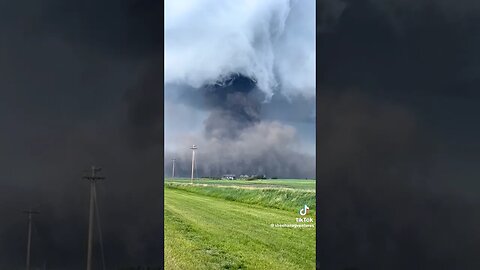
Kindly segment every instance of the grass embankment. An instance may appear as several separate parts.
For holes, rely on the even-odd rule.
[[[175,189],[200,194],[207,196],[224,199],[228,201],[232,201],[286,210],[297,211],[305,204],[309,206],[311,211],[315,211],[315,193],[310,191],[278,188],[250,188],[242,186],[227,186],[223,187],[213,186],[203,186],[178,183],[166,183],[165,187],[169,189]]]
[[[269,193],[260,199],[252,198],[253,194],[259,195],[265,192],[260,190],[248,190],[221,188],[214,192],[215,187],[187,187],[167,185],[165,189],[165,269],[172,270],[209,269],[315,269],[315,228],[272,228],[270,224],[295,223],[295,218],[299,216],[297,211],[281,210],[283,203],[277,203],[277,207],[265,207],[266,204],[272,204],[273,193]],[[223,197],[235,197],[235,200],[227,200]],[[236,196],[231,192],[240,192]],[[293,206],[286,204],[287,209]],[[228,194],[222,196],[223,191]]]

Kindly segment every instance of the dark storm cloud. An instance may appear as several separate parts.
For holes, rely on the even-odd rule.
[[[319,8],[320,14],[318,14],[318,20],[319,24],[317,27],[317,32],[325,32],[332,31],[338,20],[346,7],[346,1],[338,0],[324,0],[319,2]]]
[[[315,99],[307,98],[303,96],[299,96],[287,97],[278,93],[273,95],[271,101],[262,105],[262,118],[269,119],[280,120],[284,122],[293,123],[315,123],[316,114],[315,113]]]
[[[448,20],[435,9],[422,9],[413,13],[401,13],[407,20],[403,26],[404,30],[402,34],[398,34],[386,15],[373,6],[360,1],[356,1],[349,4],[343,13],[342,19],[335,27],[337,32],[321,36],[319,56],[322,60],[320,81],[324,84],[333,84],[368,85],[372,91],[387,91],[394,90],[406,94],[419,96],[433,94],[450,94],[467,97],[474,93],[476,79],[466,76],[478,63],[479,57],[474,45],[480,42],[476,34],[478,27],[473,24],[473,17],[467,17],[452,21]]]
[[[37,265],[47,258],[49,269],[75,269],[83,267],[85,250],[86,212],[88,193],[85,181],[81,179],[83,169],[93,164],[101,164],[105,169],[108,180],[100,184],[99,191],[103,230],[108,263],[113,267],[135,263],[159,263],[158,256],[148,258],[148,248],[160,253],[159,241],[142,242],[143,234],[153,234],[150,239],[161,239],[161,230],[157,230],[161,210],[158,195],[161,190],[160,173],[156,168],[161,156],[160,149],[156,148],[156,155],[132,153],[125,146],[125,141],[120,130],[115,129],[118,120],[111,119],[105,120],[98,119],[88,124],[76,124],[74,128],[54,130],[44,129],[34,126],[29,131],[32,135],[23,134],[19,129],[15,129],[16,139],[8,138],[8,142],[13,145],[13,155],[6,156],[2,164],[6,167],[3,182],[8,183],[1,193],[2,198],[7,197],[6,204],[2,204],[1,210],[6,220],[13,222],[12,227],[6,222],[2,222],[1,261],[6,270],[24,262],[25,241],[21,241],[17,248],[11,248],[12,238],[25,240],[25,218],[17,211],[32,206],[40,210],[43,214],[35,220],[39,231],[34,233],[34,263]],[[151,192],[142,189],[147,185]],[[28,143],[20,148],[19,143]],[[147,220],[151,225],[143,224]],[[152,215],[155,211],[158,215]]]
[[[475,252],[480,248],[479,227],[480,222],[478,192],[478,172],[474,164],[479,161],[478,142],[480,132],[476,119],[480,113],[478,105],[480,101],[478,74],[480,69],[479,44],[478,4],[468,1],[393,1],[344,1],[346,5],[332,30],[318,34],[319,81],[318,106],[318,142],[319,212],[323,213],[318,222],[320,266],[326,269],[478,269],[479,262]]]
[[[161,174],[158,170],[158,163],[161,159],[161,149],[152,147],[147,151],[133,151],[124,144],[129,138],[117,127],[118,123],[109,124],[113,119],[106,119],[76,127],[67,134],[56,134],[62,138],[55,142],[55,147],[49,147],[31,157],[23,157],[23,162],[34,163],[26,168],[19,167],[11,174],[11,179],[2,179],[8,184],[2,185],[0,210],[5,218],[1,225],[0,258],[2,267],[8,269],[23,264],[25,252],[26,218],[18,211],[32,207],[40,211],[41,215],[35,217],[34,245],[32,263],[39,267],[46,260],[48,269],[83,269],[85,261],[85,256],[88,202],[88,183],[82,177],[91,164],[101,165],[104,169],[103,173],[108,179],[98,184],[99,203],[107,264],[111,267],[134,265],[158,265],[160,262],[162,231],[159,227],[161,210],[160,195],[162,189]],[[99,263],[99,247],[97,242],[95,249],[95,260]],[[20,242],[12,246],[12,242]],[[43,135],[36,131],[36,135]]]
[[[0,211],[3,217],[0,223],[0,269],[16,269],[24,266],[26,243],[26,220],[20,211],[32,207],[42,212],[35,219],[36,229],[33,233],[32,266],[39,267],[46,263],[47,269],[81,269],[85,267],[88,195],[87,183],[81,179],[84,170],[93,164],[103,167],[107,180],[99,185],[99,202],[107,264],[111,268],[141,265],[159,265],[162,257],[161,198],[162,185],[159,164],[161,160],[161,142],[151,145],[148,149],[136,147],[146,138],[131,136],[132,130],[142,130],[145,123],[155,121],[134,116],[142,113],[141,104],[146,102],[140,86],[135,94],[126,92],[145,78],[140,75],[153,68],[148,64],[153,61],[160,62],[162,36],[161,31],[161,1],[96,1],[70,2],[49,0],[45,1],[0,1],[0,59],[0,123],[3,128],[0,134],[0,168],[2,175],[0,182]],[[99,262],[99,245],[95,249],[95,262]]]
[[[199,90],[203,95],[203,100],[200,104],[212,111],[204,123],[205,125],[204,129],[207,137],[235,139],[244,129],[258,123],[263,120],[278,121],[290,124],[301,123],[314,123],[315,119],[315,100],[300,95],[288,97],[278,92],[274,93],[269,101],[265,102],[266,95],[256,87],[255,82],[248,78],[241,75],[236,75],[221,85],[208,85]]]
[[[367,2],[372,4],[384,14],[398,31],[402,31],[403,27],[402,25],[410,23],[408,17],[421,15],[424,11],[434,12],[441,16],[446,20],[450,22],[457,22],[469,17],[476,17],[480,11],[480,2],[473,0],[459,0],[455,1],[449,0],[400,0],[402,1],[394,0],[368,0]]]
[[[191,154],[186,146],[196,144],[199,148],[198,152],[197,176],[208,176],[219,177],[226,173],[245,174],[265,174],[271,177],[288,177],[313,178],[315,173],[314,158],[310,155],[298,150],[299,141],[297,131],[294,126],[290,125],[289,121],[294,123],[304,121],[312,123],[311,116],[304,110],[295,111],[295,106],[302,106],[312,109],[313,105],[306,102],[307,98],[297,97],[292,99],[300,102],[292,103],[284,96],[275,94],[269,102],[265,102],[265,93],[258,89],[254,80],[244,76],[236,74],[221,82],[205,85],[197,90],[186,87],[173,88],[175,92],[180,92],[175,101],[191,105],[208,113],[203,125],[202,136],[176,138],[176,142],[185,145],[185,149],[179,149],[174,153],[168,151],[165,155],[165,164],[166,172],[170,172],[171,158],[177,158],[177,176],[187,176],[190,170],[188,163]],[[292,115],[283,115],[277,110],[283,110]],[[172,114],[165,117],[174,117]]]
[[[68,2],[56,0],[45,1],[41,18],[43,22],[45,34],[55,36],[59,35],[73,43],[80,43],[96,49],[102,49],[104,53],[117,53],[129,55],[142,54],[158,50],[162,43],[162,27],[161,22],[162,2],[151,0],[136,0],[104,1],[100,2],[91,0],[85,1]]]
[[[163,130],[163,107],[158,105],[164,102],[162,90],[163,81],[159,75],[162,71],[160,64],[160,57],[156,56],[150,56],[154,60],[150,60],[146,66],[145,71],[134,85],[129,88],[124,98],[127,108],[127,115],[128,119],[124,126],[130,137],[130,141],[134,146],[143,148],[164,143],[160,140]]]
[[[241,95],[245,102],[249,103],[249,109],[244,109],[252,112],[252,117],[246,117],[252,119],[277,120],[283,122],[288,122],[289,124],[304,123],[315,123],[315,99],[300,95],[296,95],[287,97],[280,92],[275,92],[267,103],[265,100],[265,95],[262,91],[255,87],[251,89],[248,87],[242,90],[238,90],[238,92],[218,87],[205,87],[197,89],[188,86],[168,85],[165,87],[172,90],[165,93],[165,99],[170,100],[178,104],[184,104],[192,108],[204,111],[221,108],[229,108],[229,103],[227,103],[227,96],[237,95]],[[249,114],[247,111],[243,113]]]
[[[255,88],[255,82],[243,76],[234,76],[227,80],[220,85],[208,85],[204,87],[204,93],[207,106],[211,106],[211,113],[205,121],[205,132],[207,137],[211,137],[219,139],[227,138],[231,139],[235,139],[242,130],[260,121],[260,100],[250,94]]]
[[[157,15],[162,13],[162,2],[151,0],[144,0],[96,1],[80,1],[68,2],[56,0],[48,0],[40,2],[24,0],[25,1],[2,1],[1,5],[2,23],[0,27],[5,31],[20,35],[33,35],[37,38],[56,37],[67,41],[75,46],[87,46],[92,50],[101,50],[105,54],[140,55],[153,51],[157,51],[162,43],[162,19]]]
[[[320,153],[318,157],[319,197],[321,220],[318,225],[320,263],[326,269],[346,269],[351,266],[360,269],[474,269],[479,267],[475,252],[480,246],[478,231],[480,216],[476,210],[477,204],[464,199],[444,188],[438,189],[438,180],[443,176],[436,172],[434,164],[437,151],[436,136],[424,128],[414,114],[404,107],[380,100],[373,100],[362,94],[346,94],[335,98],[324,96],[320,103],[319,136],[318,141]]]

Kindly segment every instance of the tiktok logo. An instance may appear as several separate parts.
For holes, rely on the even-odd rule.
[[[301,213],[299,214],[303,216],[306,215],[308,212],[309,208],[306,204],[304,207],[300,209],[299,213]]]

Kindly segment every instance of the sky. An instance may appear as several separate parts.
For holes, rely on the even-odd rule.
[[[168,1],[165,6],[165,59],[164,63],[165,87],[165,174],[171,176],[172,158],[176,159],[177,176],[190,176],[190,145],[197,145],[197,176],[219,177],[225,174],[256,174],[282,178],[315,178],[315,55],[315,1],[264,1],[219,2],[215,1]]]

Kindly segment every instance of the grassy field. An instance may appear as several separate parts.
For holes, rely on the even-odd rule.
[[[299,189],[308,191],[315,192],[315,180],[301,179],[279,179],[257,180],[252,180],[248,181],[244,180],[221,180],[199,179],[195,179],[195,184],[199,185],[222,186],[228,185],[229,186],[242,186],[251,187],[266,188],[271,187],[276,189],[280,188],[284,188]],[[192,181],[190,179],[182,178],[176,178],[174,179],[166,179],[165,182],[166,184],[173,183],[189,183]]]
[[[315,217],[315,180],[258,180],[252,181],[230,180],[196,180],[193,186],[185,179],[166,179],[165,186],[165,269],[311,269],[315,269],[315,228],[272,227],[272,224],[314,225],[314,222],[297,223],[296,219],[301,217],[298,212],[303,205],[307,204],[311,211],[306,217]]]

